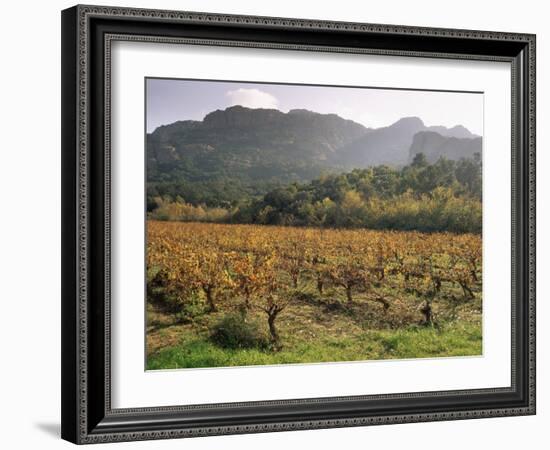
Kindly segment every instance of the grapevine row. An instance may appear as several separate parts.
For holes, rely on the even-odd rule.
[[[446,285],[460,289],[464,302],[472,299],[481,291],[482,275],[481,236],[473,234],[432,233],[280,227],[249,225],[227,225],[149,221],[147,227],[147,264],[150,285],[162,286],[162,293],[178,305],[184,305],[190,298],[198,296],[203,299],[208,311],[227,310],[238,310],[244,313],[253,309],[265,312],[273,344],[279,346],[279,336],[276,321],[280,313],[297,298],[297,291],[305,285],[314,285],[319,295],[323,295],[328,286],[340,290],[349,305],[357,301],[376,302],[386,311],[402,297],[411,295],[418,298],[425,325],[433,323],[433,304]]]

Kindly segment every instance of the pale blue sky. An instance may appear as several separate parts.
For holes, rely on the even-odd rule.
[[[335,113],[346,119],[350,119],[369,127],[376,128],[389,125],[403,117],[414,116],[420,117],[427,126],[442,125],[449,127],[460,124],[479,135],[483,135],[483,95],[479,93],[465,93],[339,87],[208,81],[164,79],[147,79],[147,132],[152,132],[158,126],[181,120],[202,120],[206,114],[217,109],[224,109],[233,105],[240,105],[253,108],[275,108],[287,113],[291,109],[302,108],[321,113]]]

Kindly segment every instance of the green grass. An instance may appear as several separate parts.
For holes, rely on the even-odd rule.
[[[446,285],[445,294],[433,304],[437,327],[421,326],[422,316],[418,309],[422,302],[413,296],[400,296],[400,301],[394,301],[387,312],[380,304],[366,301],[361,293],[356,294],[353,305],[348,305],[341,289],[328,287],[322,296],[318,294],[312,282],[306,280],[294,294],[296,301],[281,313],[277,321],[282,347],[280,351],[257,348],[225,348],[211,338],[215,326],[229,313],[225,311],[197,314],[192,321],[181,322],[148,303],[147,313],[147,370],[164,369],[195,368],[331,362],[426,358],[482,355],[482,305],[480,293],[473,300],[456,302],[451,299],[460,296],[461,291]],[[261,331],[268,335],[266,315],[260,311],[254,310],[249,312],[249,320],[257,322]],[[399,293],[392,293],[396,298]]]
[[[397,330],[366,330],[359,333],[345,334],[336,337],[331,335],[320,334],[313,340],[308,336],[303,338],[297,333],[285,337],[283,350],[277,352],[248,349],[223,349],[212,343],[207,336],[198,336],[194,330],[181,328],[177,330],[178,342],[174,345],[166,346],[149,355],[147,365],[148,370],[165,369],[239,366],[348,361],[419,358],[480,355],[482,351],[481,327],[480,322],[463,323],[459,322],[437,328],[427,327],[413,327]]]

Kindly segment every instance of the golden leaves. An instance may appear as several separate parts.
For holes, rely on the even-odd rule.
[[[147,266],[162,271],[169,283],[172,292],[190,292],[208,289],[211,297],[216,293],[223,292],[222,300],[232,305],[245,299],[249,305],[262,304],[269,307],[275,304],[288,302],[293,290],[300,287],[302,279],[315,280],[321,292],[324,283],[345,288],[350,299],[352,288],[365,292],[386,287],[402,290],[412,290],[421,295],[429,295],[437,291],[442,282],[454,283],[468,293],[473,285],[481,283],[482,246],[480,235],[467,234],[403,232],[359,229],[321,229],[268,226],[165,222],[148,221]]]

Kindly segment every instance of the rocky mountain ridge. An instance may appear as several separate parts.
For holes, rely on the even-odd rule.
[[[279,182],[301,181],[311,179],[326,171],[338,171],[384,164],[395,166],[407,164],[416,153],[423,152],[431,162],[442,156],[455,160],[472,157],[474,153],[481,152],[481,137],[475,135],[461,125],[450,128],[442,126],[426,126],[419,117],[405,117],[389,126],[375,129],[369,128],[351,120],[346,120],[335,114],[322,114],[303,109],[295,109],[285,113],[275,109],[253,109],[240,106],[234,106],[221,110],[216,110],[206,115],[202,121],[181,121],[158,127],[154,132],[147,135],[147,167],[149,180],[214,179],[218,177],[234,177],[244,179],[275,180]]]

